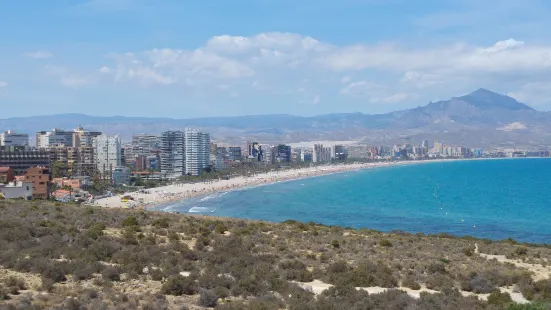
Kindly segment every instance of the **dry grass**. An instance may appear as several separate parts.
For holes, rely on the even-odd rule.
[[[60,206],[47,202],[1,201],[0,206],[0,271],[0,302],[10,309],[46,309],[60,305],[72,309],[185,309],[199,309],[216,304],[219,309],[463,309],[502,309],[512,303],[507,298],[513,290],[522,292],[527,299],[551,302],[551,281],[543,275],[534,273],[536,265],[544,268],[551,259],[550,247],[517,244],[512,241],[495,242],[470,238],[457,238],[446,235],[430,236],[399,233],[386,234],[365,229],[352,230],[288,221],[280,224],[127,210],[115,210],[67,205]],[[482,254],[500,255],[520,262],[516,264],[490,259],[475,252],[475,242]],[[316,295],[296,284],[306,282],[316,287]],[[25,289],[16,289],[19,282],[15,279],[23,279]],[[401,285],[408,288],[401,291],[394,290]]]

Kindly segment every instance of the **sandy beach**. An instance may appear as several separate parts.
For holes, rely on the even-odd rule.
[[[433,160],[429,161],[410,161],[388,162],[346,164],[328,165],[297,169],[292,169],[270,172],[247,177],[240,176],[226,180],[213,180],[208,182],[198,183],[184,183],[148,189],[144,191],[124,193],[133,197],[135,201],[121,202],[121,195],[97,199],[93,205],[112,208],[124,208],[129,207],[151,209],[159,205],[177,201],[181,201],[193,197],[220,192],[224,192],[251,186],[256,186],[278,182],[318,176],[341,172],[389,166],[403,165],[427,162],[436,162],[441,160]]]

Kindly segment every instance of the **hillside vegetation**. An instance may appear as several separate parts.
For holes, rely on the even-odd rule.
[[[522,245],[511,240],[499,242],[441,235],[430,236],[399,233],[386,234],[365,229],[357,230],[288,221],[278,224],[263,222],[188,216],[156,212],[81,207],[48,202],[0,201],[0,309],[208,309],[411,309],[551,309],[551,282],[549,275],[551,260],[551,247]]]

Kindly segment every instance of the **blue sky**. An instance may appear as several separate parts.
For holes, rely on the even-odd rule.
[[[28,1],[0,0],[0,118],[72,112],[96,115],[158,116],[179,118],[280,113],[311,115],[339,112],[380,113],[423,105],[430,101],[461,95],[482,87],[512,96],[540,110],[551,110],[551,19],[551,2],[542,0],[464,0],[338,0],[297,1],[279,0],[194,1],[178,0],[70,0]]]

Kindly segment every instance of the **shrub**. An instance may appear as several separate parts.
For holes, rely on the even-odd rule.
[[[503,293],[498,290],[494,290],[488,297],[488,303],[490,304],[499,305],[499,306],[511,303],[512,301],[511,297],[509,293]]]
[[[162,286],[161,290],[163,294],[179,296],[182,295],[192,295],[196,294],[197,290],[197,286],[195,282],[192,278],[188,277],[184,277],[180,275],[173,275],[167,279],[167,281]]]
[[[160,219],[155,219],[152,223],[153,226],[156,227],[163,228],[167,228],[169,227],[170,219],[165,217]]]
[[[387,247],[392,247],[392,242],[390,240],[386,239],[381,239],[379,243],[380,246]]]
[[[25,282],[23,279],[12,276],[11,276],[5,281],[6,286],[11,287],[15,287],[20,290],[24,290],[28,288],[27,287]]]
[[[529,250],[525,247],[523,246],[519,246],[521,247],[517,247],[514,252],[515,255],[518,256],[526,255],[528,251]]]
[[[128,227],[137,226],[139,225],[137,219],[134,215],[130,215],[132,216],[129,216],[123,220],[122,225],[124,227]]]
[[[495,288],[495,286],[485,278],[481,276],[474,276],[469,282],[472,292],[477,293],[484,293],[484,294],[493,292]]]
[[[445,265],[441,263],[433,263],[428,266],[428,270],[429,272],[434,274],[435,273],[443,274],[446,273]]]
[[[64,271],[60,268],[59,264],[58,266],[48,265],[42,273],[42,278],[44,279],[48,279],[54,282],[55,283],[62,282],[66,281],[66,277]]]
[[[118,268],[109,266],[110,267],[106,267],[102,272],[102,278],[105,279],[112,281],[120,281],[120,272]]]
[[[334,239],[331,242],[331,246],[336,249],[338,249],[340,246],[340,244],[338,240]]]
[[[453,283],[449,278],[445,276],[440,274],[436,274],[429,277],[426,281],[426,288],[442,291],[453,287]]]
[[[406,276],[404,280],[402,282],[402,286],[409,288],[413,290],[418,290],[421,288],[420,284],[416,282],[414,278],[411,276]]]
[[[214,307],[216,306],[218,301],[218,297],[214,292],[210,290],[202,289],[200,293],[199,302],[198,300],[198,305],[204,307]]]
[[[462,250],[462,252],[464,255],[469,256],[469,257],[473,255],[475,251],[475,247],[473,246],[467,246],[469,247],[464,247]]]

